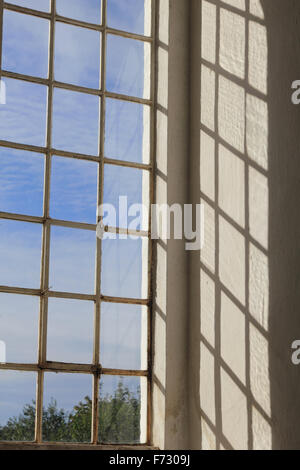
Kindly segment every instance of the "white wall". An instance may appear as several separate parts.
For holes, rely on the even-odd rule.
[[[160,240],[155,243],[155,282],[153,312],[153,336],[154,342],[153,375],[153,444],[163,449],[183,449],[188,447],[188,329],[188,261],[183,240]],[[189,43],[189,2],[181,0],[158,0],[157,75],[157,123],[156,182],[155,186],[156,202],[160,204],[186,203],[188,199],[188,157],[189,135],[189,59],[188,53]]]
[[[300,197],[299,108],[291,104],[291,84],[300,75],[299,32],[300,2],[293,0],[191,0],[191,15],[190,164],[191,202],[205,204],[205,245],[201,253],[192,253],[190,257],[189,388],[189,447],[196,449],[259,449],[300,448],[299,428],[300,412],[299,388],[300,369],[291,364],[291,343],[300,333],[300,228],[297,214]]]

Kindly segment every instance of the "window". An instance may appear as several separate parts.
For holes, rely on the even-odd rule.
[[[6,93],[5,104],[0,104],[0,342],[6,345],[6,360],[0,363],[0,441],[109,444],[150,444],[151,360],[151,245],[149,236],[152,183],[154,123],[154,42],[155,23],[154,0],[14,0],[13,4],[0,1],[0,79]],[[118,208],[119,196],[126,196],[128,204],[147,203],[148,213],[136,230],[130,231],[121,218],[105,227],[104,237],[97,237],[97,224],[103,220],[98,206],[109,203]]]

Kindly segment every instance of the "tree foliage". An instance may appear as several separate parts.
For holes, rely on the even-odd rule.
[[[108,394],[101,398],[99,405],[99,440],[104,443],[138,443],[140,438],[140,393],[134,394],[126,387],[125,388],[121,379],[114,394]],[[91,434],[92,400],[87,396],[75,406],[71,412],[68,412],[63,409],[59,409],[56,402],[53,398],[47,408],[43,408],[43,441],[48,442],[90,442]],[[33,400],[32,404],[26,404],[23,409],[22,413],[17,417],[10,418],[4,426],[0,427],[0,441],[31,441],[34,439],[35,419],[35,403]]]

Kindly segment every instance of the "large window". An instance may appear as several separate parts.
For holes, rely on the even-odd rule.
[[[0,364],[0,441],[31,442],[136,444],[150,443],[151,361],[151,246],[149,235],[152,188],[154,121],[154,0],[16,0],[11,3],[0,1],[0,62],[1,96],[6,95],[0,106],[0,343],[6,346],[6,360]],[[141,203],[148,208],[135,230],[130,230],[122,215],[104,226],[104,236],[96,236],[103,214],[98,207],[110,203],[118,210],[120,196],[126,196],[128,206]]]

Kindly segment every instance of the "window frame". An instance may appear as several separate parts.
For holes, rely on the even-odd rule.
[[[45,155],[44,202],[43,217],[30,216],[23,214],[14,214],[0,211],[0,219],[19,221],[40,224],[42,228],[41,283],[40,289],[0,286],[0,293],[36,296],[40,298],[38,350],[38,360],[36,364],[7,363],[0,365],[0,370],[29,371],[37,373],[35,438],[33,442],[12,442],[0,441],[0,449],[11,448],[72,448],[76,447],[84,449],[94,448],[105,449],[146,449],[151,446],[152,358],[152,304],[153,276],[152,261],[153,243],[151,239],[151,206],[154,202],[155,133],[155,74],[156,38],[156,0],[148,0],[151,4],[151,36],[144,36],[107,27],[107,0],[102,0],[102,22],[98,25],[56,15],[56,0],[50,0],[50,12],[48,13],[0,1],[0,78],[11,78],[46,85],[48,90],[47,125],[45,148],[0,140],[0,147],[30,151]],[[148,299],[136,299],[108,297],[101,294],[101,262],[102,240],[97,237],[96,259],[95,292],[91,295],[52,291],[49,285],[49,274],[51,226],[65,227],[96,231],[97,225],[56,220],[49,217],[51,161],[53,155],[64,157],[96,162],[98,163],[98,206],[103,203],[103,178],[105,165],[116,165],[148,171],[150,176],[149,193],[149,228],[147,232],[134,232],[136,236],[149,239],[147,275],[148,279]],[[42,441],[43,381],[45,372],[89,374],[93,376],[93,389],[92,398],[93,404],[91,438],[91,444],[47,442]],[[125,445],[101,444],[98,439],[98,421],[99,383],[102,375],[147,377],[147,441],[139,445]],[[100,323],[102,302],[147,306],[147,370],[126,370],[102,368],[100,360]],[[95,302],[94,325],[94,340],[93,363],[85,364],[51,362],[47,361],[47,319],[49,298],[87,300]],[[99,155],[96,157],[59,150],[52,148],[52,116],[54,87],[98,96],[101,101],[99,143]],[[2,70],[2,48],[3,14],[4,9],[49,20],[50,25],[49,40],[49,65],[48,78],[40,78]],[[55,26],[56,22],[64,23],[101,32],[101,56],[100,75],[101,85],[98,90],[54,81],[54,60]],[[106,97],[148,105],[150,109],[150,164],[127,162],[104,157],[105,123],[105,107]],[[106,91],[106,46],[108,34],[149,43],[151,48],[150,59],[150,99],[145,99]],[[124,230],[114,227],[107,227],[105,230],[124,234]],[[102,221],[98,215],[97,222]],[[131,230],[126,233],[133,234]]]

